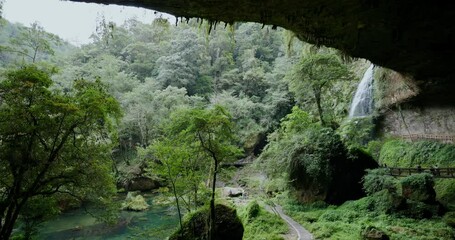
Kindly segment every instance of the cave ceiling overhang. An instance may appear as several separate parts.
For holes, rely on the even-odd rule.
[[[338,48],[350,56],[368,59],[374,63],[400,72],[412,75],[416,80],[452,80],[454,76],[452,66],[455,61],[455,1],[403,1],[390,0],[386,1],[364,0],[340,0],[336,1],[322,0],[171,0],[70,0],[77,2],[87,2],[105,4],[112,4],[141,7],[171,14],[178,17],[195,18],[202,18],[212,21],[220,21],[230,23],[238,21],[255,22],[278,26],[291,30],[302,40],[314,44]]]

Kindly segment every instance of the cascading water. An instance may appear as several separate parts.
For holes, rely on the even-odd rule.
[[[372,63],[364,74],[363,78],[359,84],[354,97],[352,103],[350,107],[349,117],[362,117],[367,116],[371,114],[373,110],[373,80],[374,66]]]

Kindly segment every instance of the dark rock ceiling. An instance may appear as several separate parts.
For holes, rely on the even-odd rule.
[[[221,0],[70,0],[77,2],[86,2],[124,5],[142,7],[172,14],[179,17],[199,17],[213,21],[221,21],[231,23],[235,21],[248,21],[280,26],[295,32],[301,40],[311,43],[329,46],[342,50],[349,55],[368,59],[374,63],[404,73],[414,76],[416,80],[435,81],[445,82],[453,79],[455,75],[452,67],[455,62],[455,1],[363,0]]]

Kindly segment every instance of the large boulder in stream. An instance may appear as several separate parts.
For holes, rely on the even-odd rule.
[[[215,207],[216,216],[215,231],[215,235],[213,240],[242,240],[244,229],[242,223],[237,214],[235,209],[221,204],[216,204]],[[187,216],[183,224],[183,228],[179,230],[170,236],[168,240],[204,240],[208,239],[207,236],[209,223],[208,222],[210,211],[209,207],[205,207]]]

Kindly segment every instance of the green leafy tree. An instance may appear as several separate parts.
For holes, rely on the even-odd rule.
[[[205,162],[200,159],[199,154],[187,145],[177,141],[180,139],[170,137],[154,142],[150,147],[145,150],[145,154],[150,153],[159,160],[151,161],[152,172],[165,177],[169,181],[170,185],[177,209],[180,227],[182,228],[182,215],[181,210],[182,206],[181,201],[185,204],[188,211],[196,210],[199,206],[199,188],[207,172],[207,167],[204,167]]]
[[[207,75],[209,64],[209,58],[207,50],[203,43],[203,39],[191,29],[187,28],[177,32],[176,39],[172,40],[170,53],[169,55],[160,57],[157,61],[159,75],[155,78],[160,82],[164,88],[168,86],[181,87],[185,87],[187,90],[189,95],[193,95],[197,94],[202,95],[206,95],[213,90],[211,78]]]
[[[49,56],[54,54],[53,46],[59,45],[61,41],[59,37],[50,33],[48,33],[36,22],[31,24],[30,28],[22,27],[20,34],[14,38],[10,40],[10,46],[5,50],[15,53],[23,58],[25,62],[29,62],[34,63],[41,59],[45,59]]]
[[[291,114],[288,114],[283,120],[280,128],[269,137],[269,143],[260,158],[265,164],[267,173],[271,178],[282,177],[296,190],[298,198],[303,201],[325,200],[328,192],[332,184],[336,163],[342,161],[346,151],[341,141],[332,129],[323,127],[318,123],[313,123],[309,114],[301,110],[297,107],[294,107]]]
[[[228,112],[220,106],[215,106],[211,109],[206,110],[202,109],[194,109],[176,112],[172,117],[172,122],[170,126],[170,133],[178,135],[179,143],[183,145],[187,145],[189,149],[193,149],[193,154],[200,154],[200,157],[211,163],[211,169],[210,173],[211,183],[210,216],[209,221],[210,226],[209,235],[209,239],[213,239],[215,228],[215,191],[217,175],[220,163],[231,160],[236,158],[240,152],[237,146],[233,145],[234,137],[232,129],[234,125]]]
[[[337,104],[333,106],[329,106],[329,98],[336,98],[338,93],[329,91],[334,87],[336,82],[349,79],[349,72],[347,66],[342,63],[339,57],[329,50],[323,49],[316,54],[310,54],[306,56],[302,56],[302,60],[297,64],[292,73],[289,84],[291,90],[294,94],[299,105],[303,107],[309,107],[309,109],[316,109],[315,114],[317,114],[322,125],[326,126],[329,120],[325,118],[333,114],[333,110]],[[314,104],[315,108],[310,106]]]
[[[4,76],[0,83],[0,170],[2,177],[0,183],[0,239],[9,239],[15,223],[24,208],[30,200],[40,196],[49,197],[58,194],[65,194],[81,199],[107,201],[115,189],[111,172],[110,150],[113,143],[110,137],[113,129],[113,121],[120,116],[120,109],[116,100],[105,91],[105,87],[98,81],[92,82],[77,79],[74,83],[74,89],[64,94],[56,90],[52,91],[52,81],[48,74],[38,69],[34,66],[27,66],[17,70],[11,71]]]

